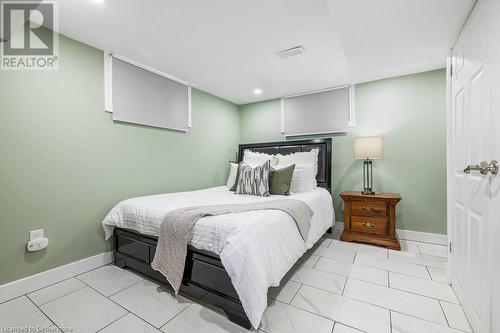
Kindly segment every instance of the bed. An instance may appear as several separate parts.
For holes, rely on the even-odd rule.
[[[301,151],[308,151],[315,148],[319,150],[318,159],[317,190],[284,196],[261,197],[246,195],[236,195],[225,186],[194,191],[163,194],[136,198],[123,201],[113,208],[103,222],[106,237],[114,239],[114,264],[120,267],[128,267],[167,284],[165,277],[150,266],[155,254],[159,227],[164,217],[168,212],[178,208],[216,204],[254,202],[292,198],[305,202],[314,212],[308,237],[305,241],[300,236],[297,227],[289,215],[279,210],[256,211],[205,217],[198,221],[193,230],[193,237],[188,246],[188,252],[180,294],[195,300],[221,309],[231,321],[246,328],[257,327],[267,304],[267,290],[269,286],[277,286],[283,277],[308,248],[312,247],[326,231],[333,227],[334,216],[331,195],[331,139],[305,140],[239,145],[239,156],[240,161],[245,150],[283,155]]]

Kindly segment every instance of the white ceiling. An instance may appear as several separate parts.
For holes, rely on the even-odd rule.
[[[209,0],[96,0],[64,0],[60,2],[59,32],[100,49],[110,51],[186,81],[198,88],[238,104],[242,104],[351,83],[359,82],[439,68],[445,66],[445,57],[475,1],[470,0]],[[274,54],[278,51],[300,45],[305,47],[306,53],[283,60]],[[258,96],[254,94],[255,87],[264,91]]]

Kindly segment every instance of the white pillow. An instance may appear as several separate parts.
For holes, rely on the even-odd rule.
[[[238,168],[238,164],[230,162],[230,171],[227,182],[227,187],[230,188],[236,183],[236,180]]]
[[[249,150],[245,150],[244,153],[243,158],[243,162],[253,167],[260,165],[269,160],[271,166],[274,166],[278,164],[278,159],[276,155],[273,155],[265,153],[256,152]]]
[[[315,189],[317,184],[316,183],[315,174],[314,176],[315,169],[313,165],[296,165],[292,177],[290,189],[290,193],[306,192],[311,191]],[[276,170],[289,166],[280,164],[271,169]]]
[[[306,152],[298,152],[286,155],[277,154],[278,160],[280,165],[291,165],[291,164],[307,166],[310,165],[315,166],[316,170],[317,168],[319,149],[315,148],[310,151]]]
[[[277,157],[278,157],[279,165],[288,166],[294,164],[297,166],[313,166],[313,182],[315,187],[317,184],[316,180],[316,176],[318,172],[318,159],[319,149],[315,148],[310,151],[306,152],[298,152],[286,155],[282,155],[278,154]]]

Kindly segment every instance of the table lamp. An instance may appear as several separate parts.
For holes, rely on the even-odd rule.
[[[379,159],[383,159],[383,137],[359,137],[354,140],[354,155],[355,159],[364,159],[363,172],[363,185],[364,189],[361,193],[365,195],[372,195],[376,193],[372,190],[373,183],[372,160]]]

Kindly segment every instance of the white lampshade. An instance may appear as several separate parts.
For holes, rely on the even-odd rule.
[[[361,137],[354,140],[354,155],[355,159],[382,159],[384,151],[383,144],[383,137]]]

